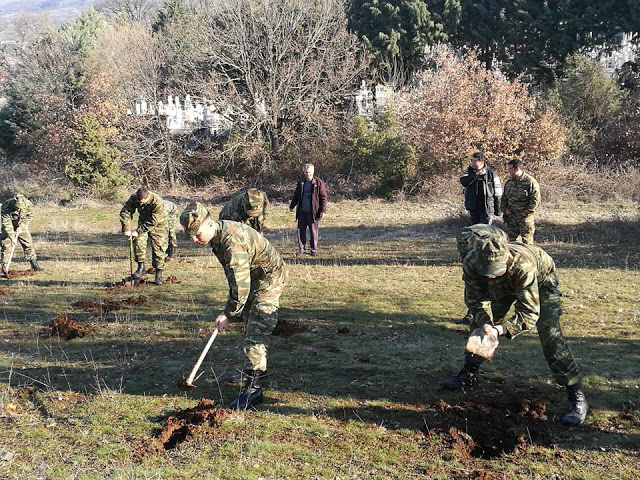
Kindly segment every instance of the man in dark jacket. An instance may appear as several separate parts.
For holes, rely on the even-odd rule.
[[[476,224],[481,223],[491,225],[493,215],[500,215],[500,202],[502,194],[502,186],[499,176],[487,165],[485,155],[481,152],[477,152],[472,155],[470,164],[465,173],[461,176],[460,181],[465,189],[465,207],[469,212],[471,219],[471,224]]]
[[[296,211],[297,227],[298,253],[302,255],[305,251],[306,239],[306,232],[308,227],[310,234],[310,241],[311,255],[316,257],[318,245],[318,225],[323,216],[326,212],[327,200],[327,194],[325,182],[318,177],[314,175],[314,164],[307,163],[303,165],[302,169],[304,176],[298,183],[290,204],[290,211],[297,207]]]

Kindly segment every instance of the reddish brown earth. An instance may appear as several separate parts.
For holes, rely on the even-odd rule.
[[[92,325],[81,324],[67,317],[67,314],[60,314],[53,320],[49,326],[45,327],[44,334],[51,336],[57,336],[65,340],[70,340],[74,338],[82,337],[94,330]]]
[[[271,334],[275,336],[279,336],[287,338],[295,334],[302,333],[309,330],[308,328],[300,324],[298,320],[291,322],[281,318],[279,319],[275,328]]]
[[[11,279],[26,277],[35,275],[35,271],[31,269],[26,270],[22,272],[18,272],[17,270],[8,270],[6,278]]]
[[[175,275],[171,275],[167,277],[166,277],[163,282],[165,284],[180,284],[181,282]]]
[[[0,295],[9,295],[10,293],[10,289],[6,287],[0,287]]]
[[[149,302],[150,298],[144,295],[140,295],[138,296],[132,296],[124,300],[116,301],[114,300],[100,301],[80,300],[73,303],[71,307],[88,312],[99,313],[106,313],[127,308],[133,306],[138,306]]]
[[[176,411],[165,419],[163,427],[157,430],[154,435],[154,439],[146,441],[133,441],[134,457],[141,458],[151,453],[159,453],[165,450],[175,449],[180,444],[195,438],[214,438],[218,432],[217,428],[231,411],[227,409],[219,409],[214,407],[214,402],[203,397],[195,407]]]
[[[548,445],[550,441],[546,421],[546,403],[536,399],[500,399],[486,404],[464,401],[459,405],[452,406],[442,401],[432,410],[425,412],[423,432],[428,439],[441,438],[451,451],[452,455],[462,459],[477,458],[490,459],[505,454],[525,453],[532,444]]]

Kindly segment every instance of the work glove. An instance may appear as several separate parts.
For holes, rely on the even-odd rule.
[[[469,352],[487,359],[492,359],[495,351],[499,343],[498,337],[501,333],[494,325],[486,324],[472,331],[467,342],[466,349]]]
[[[124,234],[127,238],[136,238],[138,235],[137,231],[125,231]]]

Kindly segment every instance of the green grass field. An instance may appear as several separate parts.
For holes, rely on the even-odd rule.
[[[263,404],[248,412],[228,412],[217,425],[196,427],[165,449],[158,437],[167,417],[206,398],[222,409],[239,391],[223,381],[245,363],[240,350],[241,325],[215,340],[193,392],[182,393],[174,386],[181,375],[189,372],[212,331],[212,321],[225,304],[227,287],[222,268],[208,247],[195,246],[179,235],[178,258],[166,265],[165,276],[174,275],[180,283],[133,288],[106,288],[129,274],[128,242],[119,234],[118,205],[95,205],[72,208],[38,205],[32,230],[43,273],[0,282],[0,425],[0,478],[95,479],[102,478],[343,479],[436,478],[446,479],[635,478],[640,467],[640,321],[638,310],[640,216],[630,203],[546,205],[539,219],[536,241],[556,259],[564,300],[563,330],[585,375],[584,387],[592,409],[583,427],[567,428],[557,422],[566,406],[566,394],[551,379],[536,336],[529,334],[502,341],[494,360],[486,363],[478,387],[465,393],[444,392],[438,382],[461,367],[466,330],[452,323],[464,314],[462,277],[453,239],[467,219],[458,205],[345,201],[332,204],[321,226],[320,256],[296,258],[295,223],[285,204],[273,205],[267,235],[289,263],[289,284],[281,300],[280,319],[290,334],[273,336],[269,349],[270,379]],[[66,340],[48,334],[46,326],[61,313],[91,329],[84,337]],[[75,302],[123,301],[133,296],[147,302],[103,313],[72,306]],[[21,251],[17,252],[12,269],[27,270]]]

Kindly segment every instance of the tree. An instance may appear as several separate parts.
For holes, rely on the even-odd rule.
[[[564,119],[570,132],[569,139],[571,148],[574,153],[585,154],[593,154],[594,143],[607,127],[617,121],[621,116],[623,103],[628,93],[619,89],[615,81],[604,73],[597,62],[578,55],[572,55],[567,62],[567,72],[566,79],[562,82],[551,92],[550,97],[554,106]]]
[[[94,4],[94,8],[99,12],[110,18],[120,19],[134,23],[150,24],[154,18],[161,5],[161,0],[100,0]]]
[[[229,0],[213,4],[210,11],[203,13],[207,20],[197,32],[199,37],[193,45],[200,48],[199,63],[191,71],[203,73],[203,77],[194,77],[193,90],[209,100],[233,119],[235,143],[228,144],[228,148],[260,144],[264,149],[248,168],[259,171],[268,170],[284,161],[288,157],[285,153],[292,144],[310,135],[324,134],[332,126],[337,113],[337,107],[359,82],[359,76],[363,69],[357,38],[348,32],[342,0],[275,0],[257,4],[252,0]]]
[[[15,155],[21,154],[29,158],[34,163],[58,170],[65,165],[70,154],[72,113],[86,102],[86,59],[98,35],[105,24],[103,18],[94,11],[88,11],[55,30],[48,30],[26,51],[3,84],[3,90],[8,102],[2,113],[5,129],[4,146]]]
[[[488,70],[478,58],[478,53],[473,51],[459,58],[449,48],[442,46],[435,50],[431,61],[433,68],[420,75],[420,86],[405,99],[406,104],[403,117],[404,131],[407,137],[419,152],[418,170],[427,175],[460,171],[472,153],[479,150],[483,151],[491,161],[505,162],[511,159],[525,159],[529,165],[535,166],[558,159],[566,151],[565,130],[556,113],[550,108],[543,108],[534,96],[529,93],[526,85],[518,81],[510,81],[503,76]]]
[[[524,73],[544,83],[552,83],[555,77],[563,74],[566,61],[570,55],[599,46],[614,47],[617,41],[617,32],[639,32],[640,18],[632,1],[606,0],[595,2],[578,2],[571,0],[540,1],[536,0],[519,0],[511,2],[504,0],[451,0],[444,3],[448,5],[446,16],[446,32],[452,44],[459,48],[480,48],[480,57],[489,68],[496,60],[505,72],[512,76]]]
[[[343,138],[338,151],[341,156],[349,166],[348,179],[355,172],[375,175],[376,193],[386,197],[390,197],[403,191],[411,175],[415,173],[417,157],[416,151],[399,132],[398,123],[395,115],[390,109],[375,117],[373,124],[361,116],[354,116],[349,125],[348,132]]]
[[[65,167],[65,174],[76,186],[86,191],[91,191],[102,194],[113,192],[113,188],[128,184],[129,178],[120,171],[120,164],[119,160],[120,154],[116,148],[107,145],[105,136],[102,128],[94,115],[88,113],[79,119],[74,137],[75,150],[73,160]]]
[[[425,47],[447,38],[443,33],[443,25],[437,21],[430,11],[427,0],[353,0],[348,5],[349,28],[357,33],[372,55],[372,66],[376,68],[378,77],[385,82],[403,85],[410,78],[412,73],[422,66]]]

